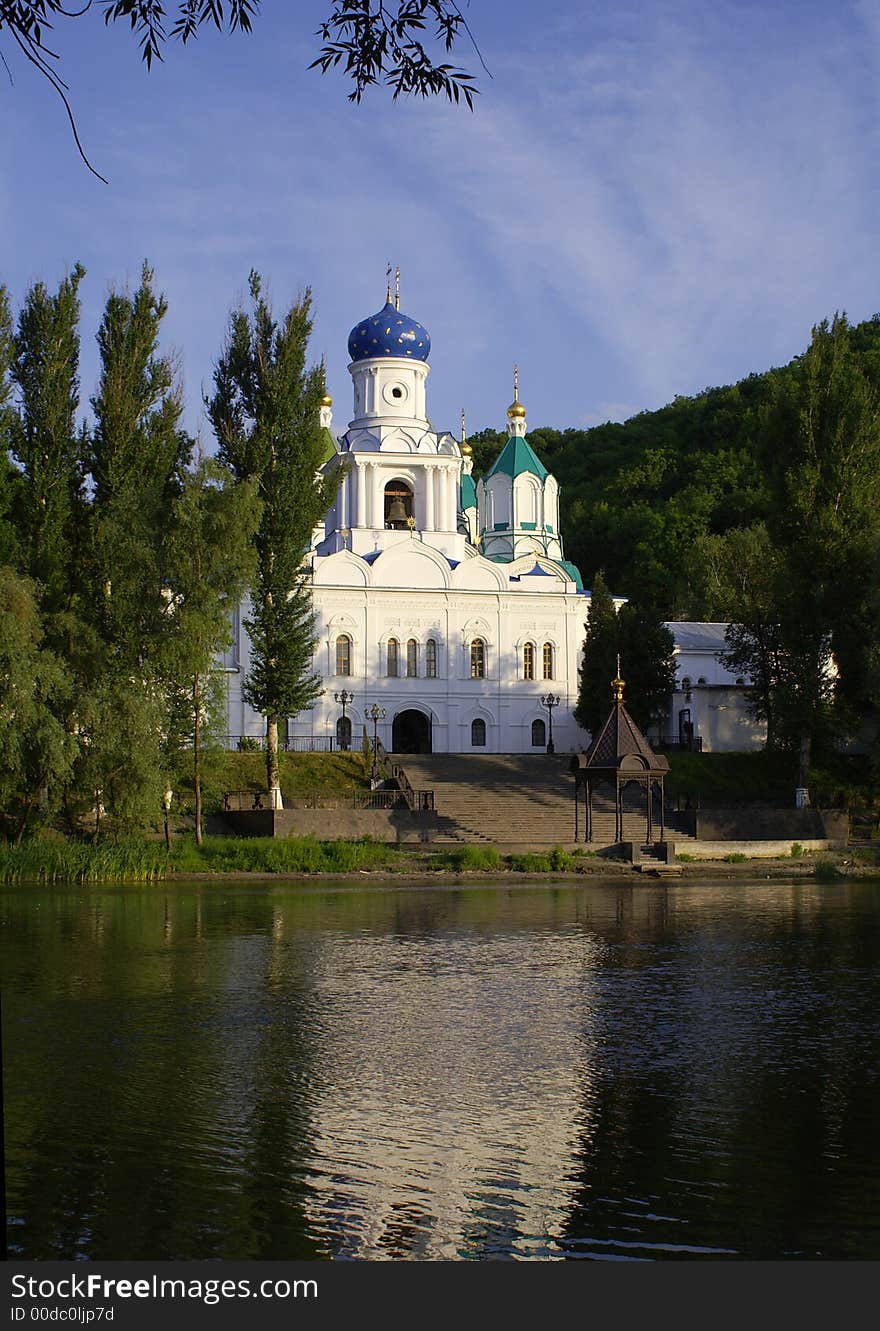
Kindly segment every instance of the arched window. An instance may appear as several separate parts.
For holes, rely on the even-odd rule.
[[[336,667],[335,672],[337,676],[346,676],[351,675],[351,656],[352,640],[348,634],[340,634],[336,640]]]
[[[418,677],[418,644],[416,639],[412,638],[407,641],[406,656],[406,673],[407,677]]]
[[[471,642],[470,651],[470,672],[471,678],[476,678],[481,679],[485,677],[486,665],[486,653],[484,640],[480,638],[476,638]]]
[[[554,663],[553,658],[554,654],[553,645],[546,641],[543,646],[543,679],[553,679],[554,675]]]
[[[528,642],[523,645],[523,679],[529,681],[534,680],[535,654],[535,648],[533,643]]]
[[[471,728],[471,743],[472,747],[486,747],[486,722],[481,718],[477,718],[472,721]]]
[[[389,638],[387,645],[387,668],[386,672],[389,677],[397,677],[399,672],[399,644],[397,638]]]
[[[345,717],[340,716],[337,720],[336,725],[336,740],[337,748],[347,751],[351,749],[352,725],[351,718],[347,716]]]
[[[546,744],[546,727],[545,722],[541,719],[537,719],[532,722],[531,731],[531,743],[533,747],[544,747]]]
[[[426,644],[426,678],[437,678],[437,644],[435,639],[429,638]]]

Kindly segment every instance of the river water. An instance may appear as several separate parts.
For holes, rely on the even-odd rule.
[[[4,1095],[10,1256],[29,1258],[529,1258],[533,1259],[880,1258],[880,884],[868,882],[714,882],[623,886],[615,884],[416,889],[204,884],[115,889],[6,889],[0,894]]]

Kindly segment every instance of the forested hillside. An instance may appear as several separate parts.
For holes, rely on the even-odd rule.
[[[539,427],[529,430],[529,441],[560,483],[562,499],[561,519],[567,557],[579,565],[587,587],[601,568],[612,591],[648,603],[665,618],[710,618],[727,615],[713,594],[698,538],[767,521],[773,500],[768,483],[764,438],[767,416],[775,400],[794,384],[803,356],[787,366],[751,376],[734,385],[708,389],[694,398],[678,397],[660,410],[642,413],[621,424],[609,423],[586,430]],[[880,314],[849,330],[851,345],[873,385],[880,388]],[[498,431],[486,429],[472,437],[475,478],[487,470],[505,439]]]

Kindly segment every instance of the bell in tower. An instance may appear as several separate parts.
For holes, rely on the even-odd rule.
[[[395,480],[388,483],[385,488],[385,527],[396,530],[406,530],[409,525],[408,521],[413,515],[413,496],[412,491],[406,483],[401,480]]]

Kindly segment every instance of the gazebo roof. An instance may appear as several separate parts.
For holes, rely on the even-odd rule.
[[[623,683],[618,662],[618,678],[613,681],[614,701],[606,721],[596,734],[586,754],[582,755],[577,764],[580,773],[599,772],[630,772],[634,774],[646,772],[660,776],[669,771],[669,763],[664,755],[655,753],[627,710],[623,700]]]

